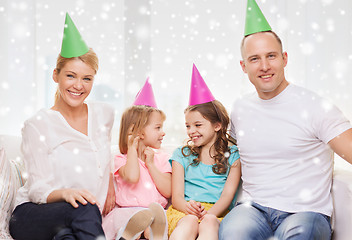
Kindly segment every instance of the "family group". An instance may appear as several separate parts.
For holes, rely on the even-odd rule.
[[[221,239],[257,240],[274,239],[307,240],[312,239],[331,240],[331,226],[332,202],[331,191],[334,152],[352,164],[352,125],[339,109],[332,104],[327,108],[325,98],[286,80],[284,70],[288,61],[288,54],[284,51],[279,37],[271,28],[255,0],[248,0],[247,6],[245,32],[241,45],[241,55],[240,66],[255,88],[255,92],[239,98],[235,101],[230,116],[222,104],[214,97],[195,65],[193,65],[189,102],[184,111],[186,132],[189,138],[185,145],[176,149],[171,156],[160,151],[164,135],[163,126],[166,115],[157,105],[151,85],[148,79],[137,95],[132,105],[125,110],[121,117],[119,139],[119,153],[113,156],[111,152],[111,132],[114,121],[114,108],[106,103],[85,102],[91,91],[98,68],[98,58],[94,51],[87,46],[69,15],[66,16],[62,46],[53,74],[53,79],[58,85],[54,105],[49,109],[42,109],[24,123],[22,131],[22,150],[28,178],[24,186],[19,189],[9,227],[12,237],[17,240],[71,239],[94,240],[110,239],[126,240],[143,238],[156,240]],[[240,188],[242,197],[236,199]]]

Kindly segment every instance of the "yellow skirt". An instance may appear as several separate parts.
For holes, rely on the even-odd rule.
[[[174,209],[172,205],[167,209],[166,213],[168,222],[168,235],[170,236],[174,229],[175,229],[178,222],[180,220],[185,216],[186,216],[186,214],[175,209]],[[200,204],[204,207],[207,212],[214,204],[201,202],[203,203]],[[223,217],[219,218],[218,217],[219,221],[222,221]]]

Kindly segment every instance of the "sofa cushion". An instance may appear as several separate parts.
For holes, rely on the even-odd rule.
[[[6,158],[5,150],[1,148],[0,151],[0,212],[0,239],[11,239],[11,238],[8,232],[8,223],[14,206],[14,202],[16,194],[18,188],[23,185],[23,179],[21,173],[23,170],[23,165],[20,161],[10,160]]]
[[[352,225],[352,208],[351,204],[352,200],[352,175],[351,171],[347,171],[344,169],[335,169],[333,179],[332,192],[334,204],[334,211],[332,219],[332,226],[334,231],[332,240],[347,240],[351,239],[352,231],[351,227]]]

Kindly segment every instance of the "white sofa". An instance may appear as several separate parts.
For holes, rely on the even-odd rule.
[[[0,207],[1,211],[0,216],[0,225],[0,239],[10,239],[6,227],[8,224],[7,222],[11,213],[10,209],[13,204],[15,192],[25,179],[23,168],[22,155],[20,150],[21,138],[13,136],[0,135],[0,164],[1,168],[0,189]],[[333,231],[334,231],[332,240],[348,240],[352,239],[352,166],[348,165],[341,159],[337,159],[335,162],[335,166],[332,191],[334,202],[334,212],[332,220]],[[7,158],[1,160],[2,147]],[[112,146],[113,151],[116,151],[116,146]],[[173,148],[166,148],[171,152]]]

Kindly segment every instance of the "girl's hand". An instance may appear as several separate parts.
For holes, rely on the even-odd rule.
[[[151,148],[150,147],[146,147],[144,151],[145,157],[145,162],[147,166],[147,168],[149,164],[153,163],[154,159],[154,150]]]
[[[203,219],[206,214],[210,214],[212,213],[208,213],[205,209],[204,206],[201,211],[199,219],[202,220],[203,220]]]
[[[113,180],[113,173],[110,173],[109,182],[109,186],[106,201],[105,200],[104,208],[102,212],[103,216],[107,215],[110,212],[114,209],[116,203],[115,200],[115,192]]]
[[[116,203],[115,200],[115,192],[112,193],[109,191],[105,202],[103,212],[102,210],[102,215],[104,216],[110,213],[114,208]]]
[[[62,198],[67,202],[71,204],[74,208],[77,208],[79,206],[77,202],[79,202],[84,205],[86,205],[88,202],[94,205],[95,204],[97,204],[99,208],[101,208],[100,207],[94,195],[91,194],[88,190],[82,189],[62,189],[61,195],[62,193]]]
[[[140,137],[138,136],[135,137],[131,134],[129,134],[128,137],[128,150],[135,149],[137,152]]]
[[[186,214],[187,214],[196,215],[194,216],[200,217],[201,209],[201,205],[200,203],[193,200],[191,200],[186,203]]]

